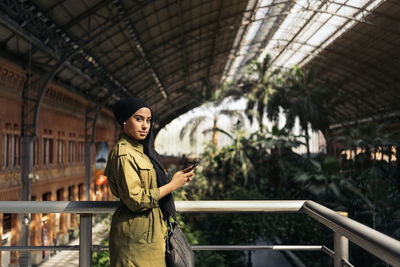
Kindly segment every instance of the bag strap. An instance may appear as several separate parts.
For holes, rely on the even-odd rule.
[[[169,216],[167,219],[167,224],[172,230],[173,223],[171,219],[170,218]],[[177,225],[177,219],[173,217],[175,225],[176,223]]]
[[[172,229],[172,223],[169,216],[168,217],[166,221],[167,221],[167,225],[171,228],[169,229]]]

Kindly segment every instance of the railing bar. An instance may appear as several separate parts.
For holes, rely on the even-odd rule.
[[[315,219],[331,229],[335,232],[339,233],[347,238],[354,243],[358,245],[384,261],[394,266],[399,266],[400,258],[400,242],[393,238],[377,231],[358,222],[338,214],[330,209],[312,201],[306,201],[302,209],[302,211],[306,213]]]
[[[342,263],[344,267],[355,267],[355,266],[351,264],[351,263],[344,259],[342,259]]]
[[[79,246],[0,246],[0,251],[25,251],[42,250],[46,251],[57,250],[79,250]]]
[[[246,245],[241,246],[229,245],[225,246],[221,245],[216,246],[208,245],[196,245],[191,248],[194,250],[211,250],[215,249],[222,250],[302,250],[319,251],[317,250],[324,251],[324,246],[318,245],[301,246],[299,245],[250,245],[246,246]],[[34,250],[79,250],[79,245],[75,245],[71,246],[12,246],[0,246],[0,251],[14,251],[21,250],[19,251]],[[92,248],[94,250],[107,250],[110,246],[102,245],[93,245]]]
[[[120,201],[0,201],[0,213],[24,214],[27,213],[67,213],[86,214],[107,213],[111,213],[115,211],[120,205]]]
[[[365,249],[393,266],[399,266],[400,258],[400,242],[369,227],[350,219],[339,215],[335,212],[319,204],[312,201],[296,200],[290,201],[286,200],[266,201],[175,201],[178,212],[210,213],[257,212],[263,213],[274,212],[292,212],[296,213],[300,211],[304,212],[328,227],[346,237],[351,241]],[[120,205],[120,201],[0,201],[0,213],[24,214],[29,213],[69,213],[84,214],[111,213]],[[326,253],[328,250],[321,249]]]
[[[57,250],[58,251],[68,251],[79,250],[79,246],[77,245],[73,245],[69,246],[0,246],[0,251],[34,251],[38,250],[51,251]],[[104,245],[92,245],[92,250],[100,251],[101,250],[108,250],[109,247]]]
[[[327,247],[323,245],[322,247],[322,251],[326,253],[328,255],[333,258],[334,256],[334,252]]]
[[[235,213],[248,212],[255,213],[259,212],[263,213],[268,212],[299,212],[303,205],[305,201],[301,200],[271,200],[267,201],[261,200],[253,200],[239,201],[241,200],[227,201],[229,200],[223,201],[219,200],[218,202],[214,201],[175,201],[176,211],[182,213]]]
[[[260,212],[299,212],[305,201],[303,200],[280,200],[262,201],[258,200],[242,201],[234,200],[236,201],[218,201],[217,206],[215,201],[175,201],[175,205],[178,212],[185,213],[232,213],[247,212],[251,213]],[[85,214],[108,213],[112,213],[121,205],[119,201],[0,201],[0,213],[11,213],[15,214],[36,213],[68,213]]]
[[[216,251],[217,250],[222,251],[222,250],[226,251],[247,250],[287,250],[308,251],[322,251],[322,246],[318,245],[314,246],[307,246],[285,245],[214,245],[196,245],[191,248],[194,250],[212,250]]]

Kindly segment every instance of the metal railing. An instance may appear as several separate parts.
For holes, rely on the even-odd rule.
[[[351,219],[343,216],[313,201],[278,201],[175,201],[177,212],[188,213],[261,213],[278,212],[305,213],[334,231],[334,252],[322,245],[310,246],[303,246],[299,245],[287,246],[282,245],[276,246],[193,246],[193,250],[295,250],[322,251],[334,258],[334,266],[352,266],[348,259],[348,239],[393,266],[400,266],[400,241],[383,234]],[[16,246],[0,246],[0,250],[17,250],[21,251],[42,250],[79,250],[79,267],[90,267],[92,250],[100,250],[107,249],[107,246],[92,245],[92,214],[101,213],[113,213],[121,202],[110,201],[0,201],[0,213],[24,214],[29,213],[75,213],[80,215],[80,223],[79,246],[30,246],[26,247]]]

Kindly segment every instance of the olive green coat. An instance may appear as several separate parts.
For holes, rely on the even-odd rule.
[[[123,204],[113,215],[110,233],[110,267],[117,267],[146,266],[151,267],[165,266],[165,238],[166,229],[158,203],[160,191],[157,185],[156,173],[150,160],[143,152],[143,145],[124,135],[122,135],[112,150],[109,156],[105,172],[109,182],[112,193],[119,198]]]

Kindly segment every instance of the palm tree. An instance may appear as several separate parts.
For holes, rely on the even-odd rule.
[[[247,73],[244,79],[236,83],[236,88],[232,85],[230,90],[227,90],[227,94],[237,96],[239,94],[242,98],[244,93],[248,101],[245,112],[251,124],[255,118],[259,126],[260,131],[263,132],[265,128],[263,122],[264,115],[269,97],[275,92],[274,85],[275,81],[277,81],[281,71],[278,67],[271,71],[271,58],[268,54],[262,62],[253,61],[248,67]]]
[[[180,139],[183,139],[184,136],[188,134],[191,145],[195,144],[195,132],[203,125],[208,122],[212,122],[211,128],[206,128],[202,133],[212,132],[212,142],[214,146],[218,149],[218,137],[220,133],[221,133],[231,138],[233,137],[226,131],[218,127],[218,123],[219,119],[223,116],[230,118],[236,118],[236,124],[241,126],[244,121],[243,112],[239,110],[225,109],[221,109],[214,103],[209,103],[204,115],[200,115],[193,118],[181,129],[180,134]]]
[[[253,61],[248,68],[248,73],[243,81],[239,81],[236,86],[241,90],[231,90],[229,93],[235,95],[239,91],[246,95],[248,100],[245,112],[251,122],[256,118],[261,132],[264,131],[263,119],[265,112],[270,120],[277,122],[282,111],[286,118],[286,128],[293,129],[297,117],[301,128],[305,134],[307,150],[307,155],[310,156],[309,145],[309,125],[314,130],[320,130],[324,136],[327,143],[327,149],[329,149],[330,138],[329,127],[335,108],[339,102],[337,87],[331,85],[327,82],[320,80],[317,73],[316,68],[312,67],[304,70],[296,66],[289,70],[285,71],[279,68],[272,68],[271,62],[271,58],[268,54],[262,62]]]
[[[269,119],[276,121],[281,110],[282,110],[286,118],[286,127],[291,130],[294,126],[296,118],[298,118],[300,127],[305,134],[308,159],[310,155],[309,140],[310,136],[309,127],[315,131],[321,131],[328,144],[330,141],[329,134],[330,114],[334,113],[335,106],[338,104],[339,100],[336,87],[332,86],[325,82],[319,80],[317,71],[314,67],[304,70],[296,66],[290,70],[282,74],[280,82],[275,82],[275,91],[270,97],[267,103],[267,115]]]

